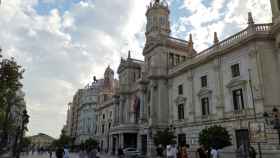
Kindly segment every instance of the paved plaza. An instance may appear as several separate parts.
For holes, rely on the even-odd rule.
[[[40,155],[36,154],[32,155],[31,154],[29,155],[24,155],[20,157],[23,158],[49,158],[49,155],[47,154]],[[105,155],[103,155],[99,158],[114,158],[116,157]],[[70,156],[70,158],[78,158],[77,154],[72,153]],[[52,158],[56,158],[54,154],[52,157]]]

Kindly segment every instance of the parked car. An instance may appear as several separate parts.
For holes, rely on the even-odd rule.
[[[131,148],[126,148],[122,151],[124,151],[124,157],[127,158],[137,158],[141,156],[141,153],[139,151],[138,152],[136,148],[129,147]]]

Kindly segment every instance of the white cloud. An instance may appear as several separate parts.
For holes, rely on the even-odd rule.
[[[84,1],[73,5],[66,12],[61,12],[57,9],[52,9],[47,15],[39,15],[34,8],[38,1],[34,0],[14,0],[3,3],[0,10],[0,43],[5,55],[14,56],[26,69],[24,81],[24,88],[29,111],[31,115],[30,127],[31,129],[30,133],[45,132],[57,137],[64,122],[65,124],[67,103],[71,100],[74,93],[77,89],[82,87],[91,80],[93,75],[102,76],[107,64],[116,69],[119,63],[120,57],[125,55],[129,48],[135,51],[132,54],[140,58],[142,53],[139,45],[143,42],[143,33],[141,42],[138,41],[139,32],[143,32],[145,20],[145,15],[146,5],[149,0],[142,2],[138,1],[108,0]],[[44,3],[53,3],[53,1],[44,1]]]
[[[13,56],[26,68],[24,83],[28,108],[31,114],[31,120],[30,125],[32,134],[45,131],[54,136],[58,136],[63,123],[65,123],[67,103],[71,100],[74,93],[77,89],[82,87],[91,80],[94,74],[101,78],[105,69],[109,64],[116,70],[121,56],[126,56],[129,49],[131,49],[133,57],[143,59],[142,54],[142,49],[145,38],[145,17],[146,7],[150,0],[86,0],[72,5],[64,12],[57,8],[52,9],[47,15],[40,15],[34,8],[42,0],[4,0],[0,9],[0,43],[6,55]],[[213,41],[213,32],[217,30],[221,38],[231,34],[236,30],[246,27],[247,17],[247,11],[252,10],[257,22],[266,22],[270,20],[269,5],[268,7],[269,0],[213,0],[209,8],[202,4],[202,0],[185,0],[181,9],[191,12],[191,16],[183,16],[171,27],[179,29],[173,30],[173,34],[178,36],[184,32],[191,32],[194,36],[194,41],[197,49],[201,50],[208,47]],[[55,4],[62,4],[63,0],[58,1],[48,0],[43,0],[44,3]],[[175,0],[168,0],[171,6]],[[172,15],[177,11],[171,10]]]
[[[193,33],[195,45],[196,49],[200,51],[207,48],[212,44],[213,38],[213,32],[218,32],[219,36],[223,39],[227,36],[237,33],[237,29],[238,30],[244,29],[247,25],[247,12],[252,11],[257,23],[263,23],[270,22],[271,16],[269,0],[213,0],[211,3],[210,8],[203,4],[203,0],[195,0],[197,1],[189,0],[184,0],[183,8],[191,12],[189,16],[180,18],[180,23],[193,28],[189,32]],[[179,29],[173,34],[177,35],[184,31],[184,29]],[[174,27],[178,27],[175,23]]]

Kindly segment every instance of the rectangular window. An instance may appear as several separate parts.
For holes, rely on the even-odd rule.
[[[185,62],[186,61],[186,57],[184,56],[182,56],[182,62]]]
[[[176,58],[175,65],[178,65],[180,62],[180,56],[178,55],[176,55]]]
[[[169,57],[170,65],[173,66],[174,66],[174,55],[170,53]]]
[[[105,125],[103,123],[102,128],[102,135],[104,133],[104,129]]]
[[[205,116],[210,114],[209,102],[209,98],[207,97],[201,99],[202,111],[202,115]]]
[[[235,111],[239,111],[243,109],[244,109],[244,102],[242,89],[236,89],[238,90],[234,90],[233,93],[233,101],[234,109]]]
[[[231,66],[232,76],[233,78],[236,77],[240,76],[240,69],[239,64],[235,64]]]
[[[205,75],[206,76],[202,76],[201,79],[201,87],[203,88],[207,87],[207,76]]]
[[[178,94],[181,95],[183,94],[183,85],[179,85],[178,88]]]
[[[179,104],[178,107],[178,119],[180,120],[184,119],[184,104]]]
[[[280,9],[280,0],[277,1],[278,4],[277,4],[279,11]]]

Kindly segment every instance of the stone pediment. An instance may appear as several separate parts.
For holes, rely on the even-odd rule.
[[[241,85],[245,85],[247,82],[247,80],[234,79],[230,81],[226,86],[227,88],[231,88],[236,87]]]
[[[182,96],[178,96],[175,100],[175,101],[177,104],[181,104],[186,102],[187,98]]]
[[[212,90],[211,90],[207,88],[203,88],[202,90],[201,88],[197,95],[199,96],[203,96],[208,95],[212,93]]]

